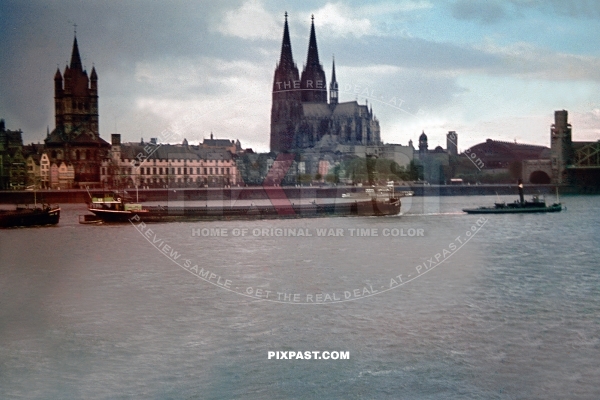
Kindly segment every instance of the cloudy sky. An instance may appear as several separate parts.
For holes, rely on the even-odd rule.
[[[600,1],[519,0],[391,1],[271,1],[267,0],[213,1],[56,1],[0,0],[0,118],[5,118],[8,129],[23,129],[25,143],[44,140],[47,125],[54,129],[53,76],[58,65],[62,72],[71,54],[75,22],[82,60],[89,72],[94,64],[99,76],[100,134],[107,140],[114,131],[122,134],[124,142],[157,137],[167,129],[178,131],[171,141],[198,142],[212,133],[219,138],[241,139],[242,145],[261,151],[268,150],[272,79],[281,44],[284,11],[288,11],[293,53],[300,70],[306,58],[311,14],[314,14],[320,58],[329,80],[331,73],[331,61],[334,54],[341,101],[369,102],[380,122],[384,142],[407,144],[409,139],[416,141],[422,129],[429,135],[430,147],[445,145],[445,132],[458,131],[460,150],[490,138],[549,146],[549,130],[554,110],[568,109],[575,140],[600,140]]]

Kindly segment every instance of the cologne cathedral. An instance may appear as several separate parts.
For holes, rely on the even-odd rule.
[[[275,152],[290,152],[301,151],[320,147],[326,144],[330,149],[332,145],[381,146],[379,123],[367,105],[359,105],[357,101],[339,103],[338,98],[338,86],[335,73],[335,60],[333,61],[331,81],[329,85],[329,103],[325,73],[319,59],[313,16],[311,27],[307,58],[304,68],[300,75],[293,57],[286,13],[285,18],[280,59],[275,70],[272,94],[270,149]]]

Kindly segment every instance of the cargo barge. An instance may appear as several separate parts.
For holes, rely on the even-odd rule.
[[[331,202],[321,202],[313,201],[308,204],[295,204],[286,198],[280,199],[272,199],[271,204],[266,205],[254,204],[245,205],[185,207],[159,206],[143,206],[138,203],[126,201],[112,193],[91,196],[91,200],[87,209],[100,220],[106,222],[125,222],[132,221],[157,222],[207,220],[251,219],[300,218],[315,217],[352,216],[388,216],[399,215],[401,208],[401,197],[413,194],[409,191],[398,195],[394,194],[393,189],[378,190],[377,195],[365,199],[347,200]]]

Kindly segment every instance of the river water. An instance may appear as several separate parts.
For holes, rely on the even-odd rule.
[[[460,213],[461,208],[494,203],[495,197],[405,198],[402,216],[378,218],[331,218],[259,221],[229,221],[91,226],[78,224],[77,216],[86,212],[82,205],[64,205],[60,223],[57,227],[0,230],[0,398],[61,399],[169,398],[180,399],[278,398],[529,399],[600,398],[600,197],[575,196],[562,199],[568,211],[543,215],[491,215],[484,218]],[[349,351],[349,360],[268,359],[268,352]]]

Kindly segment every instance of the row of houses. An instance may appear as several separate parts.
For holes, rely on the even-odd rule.
[[[42,149],[34,152],[27,152],[27,147],[31,148],[40,147],[39,145],[30,145],[25,147],[27,153],[29,154],[26,159],[26,163],[28,182],[27,186],[35,186],[42,189],[70,189],[75,187],[75,170],[73,164],[66,162],[51,162],[48,153]]]
[[[157,143],[155,138],[149,142],[121,143],[120,134],[113,134],[111,148],[98,164],[98,171],[90,171],[99,176],[98,182],[78,181],[74,163],[54,150],[42,144],[23,145],[21,131],[6,131],[3,119],[0,124],[0,190],[21,190],[34,186],[40,189],[66,189],[90,187],[119,188],[145,187],[150,188],[173,187],[199,187],[216,186],[223,187],[241,184],[241,177],[234,161],[242,150],[240,141],[210,138],[197,145],[189,145],[186,139],[179,145]],[[85,160],[86,154],[77,157]]]
[[[63,162],[59,164],[54,163],[50,163],[46,153],[39,157],[34,155],[30,155],[25,158],[20,154],[15,154],[12,159],[9,158],[8,167],[4,166],[3,171],[4,175],[1,181],[0,190],[21,190],[34,187],[41,189],[68,189],[76,187],[75,182],[75,174],[73,165]]]
[[[37,144],[23,145],[21,130],[13,131],[6,129],[4,120],[0,120],[0,190],[10,189],[21,190],[34,185],[39,188],[69,188],[73,187],[75,176],[73,166],[65,162],[50,162],[49,154],[45,150],[43,145]]]
[[[23,153],[22,130],[15,131],[7,130],[5,126],[5,122],[2,118],[0,121],[0,189],[6,189],[23,185],[27,182],[27,173],[25,165],[25,159]]]
[[[153,139],[148,143],[121,143],[121,134],[112,134],[111,139],[111,145],[110,156],[101,163],[100,178],[103,187],[126,188],[140,187],[153,188],[176,187],[223,187],[239,185],[241,180],[234,158],[242,151],[240,142],[218,139],[212,137],[197,145],[191,145],[185,140],[180,144],[162,144]]]
[[[44,189],[68,189],[76,186],[74,166],[67,161],[51,160],[51,152],[41,144],[23,145],[21,130],[13,131],[6,129],[4,120],[0,120],[0,190],[22,190],[33,186]]]

